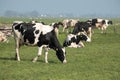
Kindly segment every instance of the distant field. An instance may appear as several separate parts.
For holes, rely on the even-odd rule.
[[[49,51],[48,58],[49,64],[45,64],[44,59],[44,54],[42,55],[36,63],[31,62],[31,61],[37,54],[37,47],[29,47],[25,46],[21,47],[20,51],[21,61],[19,62],[15,60],[14,61],[15,55],[15,49],[14,45],[15,45],[13,37],[9,37],[9,43],[0,43],[0,80],[120,80],[120,23],[120,19],[112,19],[112,20],[114,24],[108,27],[107,32],[107,34],[102,34],[101,35],[100,30],[95,29],[94,32],[91,43],[85,43],[85,47],[83,48],[66,48],[67,55],[67,59],[68,63],[66,64],[62,64],[57,58],[54,51],[52,50]],[[0,23],[1,25],[6,24],[12,24],[13,21],[16,20],[30,21],[30,19],[26,18],[6,18],[0,17]],[[36,19],[42,21],[48,24],[53,22],[57,22],[62,20],[64,19],[53,19],[46,18],[42,19]],[[60,34],[58,37],[61,45],[66,37],[66,33],[62,33],[61,27],[60,30]],[[114,32],[114,28],[116,28],[116,32]],[[84,19],[79,19],[82,20],[86,20]]]

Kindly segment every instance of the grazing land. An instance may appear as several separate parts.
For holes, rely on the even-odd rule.
[[[88,43],[84,42],[85,43],[85,47],[83,48],[68,48],[67,46],[66,50],[67,54],[66,53],[67,60],[67,64],[63,64],[58,60],[54,51],[52,50],[49,51],[48,58],[49,64],[46,64],[44,60],[44,52],[43,54],[36,63],[34,63],[31,61],[37,54],[38,49],[37,47],[33,47],[23,46],[20,48],[20,53],[21,61],[19,62],[15,60],[14,61],[15,55],[15,45],[14,38],[12,37],[8,37],[9,41],[9,43],[5,43],[1,42],[0,45],[0,80],[120,80],[120,19],[112,19],[113,23],[113,25],[109,26],[107,29],[107,33],[105,34],[101,34],[99,29],[94,29],[94,33],[92,37],[92,42]],[[12,22],[16,20],[28,21],[32,20],[28,18],[8,18],[0,17],[0,27],[3,26],[7,25],[7,26],[11,27]],[[47,24],[54,22],[62,21],[64,19],[60,19],[52,18],[54,19],[48,18],[44,18],[42,19],[35,19],[38,21],[42,21],[46,23]],[[64,31],[64,34],[62,31],[62,27],[60,27],[60,33],[58,37],[59,40],[61,44],[61,46],[63,42],[67,35]],[[82,21],[87,20],[85,19],[79,19]]]

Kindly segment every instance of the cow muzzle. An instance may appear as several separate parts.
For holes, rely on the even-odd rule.
[[[63,62],[64,64],[68,62],[67,61],[66,58]]]
[[[89,38],[85,41],[87,42],[91,42],[91,39]]]

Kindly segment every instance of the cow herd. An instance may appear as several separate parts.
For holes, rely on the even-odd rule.
[[[56,53],[57,58],[63,63],[65,63],[67,62],[66,57],[66,52],[65,47],[71,47],[76,48],[85,47],[85,44],[84,46],[83,41],[90,42],[92,41],[92,36],[93,30],[95,27],[102,30],[102,33],[104,33],[106,32],[106,28],[110,25],[108,24],[112,24],[112,21],[108,20],[100,19],[95,18],[97,19],[90,19],[86,21],[81,21],[73,19],[66,19],[61,22],[52,23],[49,25],[47,25],[43,22],[38,22],[34,21],[30,22],[17,21],[13,22],[12,29],[12,31],[14,36],[15,42],[16,58],[19,62],[21,60],[19,54],[19,50],[22,45],[36,46],[38,47],[38,51],[37,56],[36,56],[33,58],[33,62],[36,62],[38,58],[42,55],[42,51],[44,48],[45,56],[45,62],[48,63],[48,51],[49,49],[53,49]],[[67,32],[67,35],[63,43],[63,45],[61,45],[58,39],[59,31],[59,25],[63,26],[63,33],[66,29]],[[0,41],[2,36],[0,32]],[[3,36],[2,40],[5,41],[6,41]],[[70,33],[68,33],[68,32],[69,28],[70,30]],[[71,26],[73,29],[70,29],[70,28]]]

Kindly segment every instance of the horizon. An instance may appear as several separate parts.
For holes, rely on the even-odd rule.
[[[50,1],[44,0],[35,0],[37,1],[29,0],[19,0],[21,1],[13,0],[1,0],[0,3],[0,16],[5,16],[6,12],[8,14],[10,14],[10,13],[6,11],[12,11],[16,13],[17,14],[23,14],[24,16],[24,14],[28,15],[33,13],[31,12],[36,12],[32,14],[37,15],[49,15],[53,16],[60,15],[58,16],[62,15],[64,18],[64,14],[66,17],[66,15],[74,17],[73,16],[79,17],[84,16],[94,16],[98,17],[101,16],[106,17],[104,16],[111,17],[120,17],[120,4],[119,6],[120,1],[118,0],[89,0],[90,1],[86,0],[73,0],[75,1],[71,0],[72,1],[66,0],[54,0]]]

